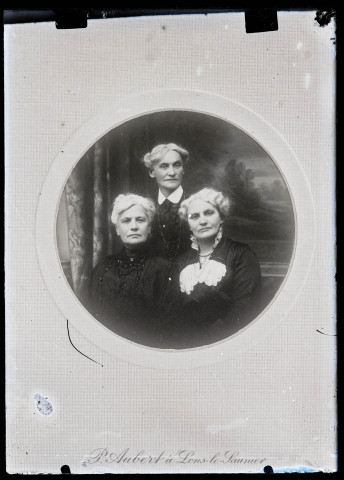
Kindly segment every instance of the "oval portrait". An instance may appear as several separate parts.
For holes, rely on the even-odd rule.
[[[142,115],[118,125],[95,142],[76,164],[65,183],[59,206],[56,229],[58,252],[65,276],[77,298],[93,317],[111,332],[137,344],[160,349],[189,349],[214,344],[237,334],[258,319],[274,300],[288,271],[293,256],[295,237],[295,216],[290,192],[276,159],[272,159],[262,145],[242,130],[225,120],[209,114],[179,110],[167,110]]]

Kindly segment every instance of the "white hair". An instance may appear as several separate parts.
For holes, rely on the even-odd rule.
[[[173,143],[167,144],[160,144],[153,148],[151,152],[145,154],[142,160],[147,169],[151,169],[155,163],[159,162],[169,151],[175,151],[180,154],[181,157],[184,164],[185,165],[189,159],[189,152],[181,147]]]
[[[200,199],[210,204],[216,208],[222,218],[228,215],[230,208],[231,203],[228,197],[227,197],[221,192],[211,188],[207,187],[192,195],[186,199],[182,202],[178,211],[180,218],[187,221],[187,214],[188,208],[190,204],[193,200]]]
[[[122,213],[130,208],[135,205],[140,205],[145,210],[150,224],[153,219],[156,212],[156,208],[154,203],[152,199],[143,197],[135,194],[127,193],[129,194],[121,194],[117,196],[113,204],[113,208],[111,218],[112,223],[116,225],[119,217]]]

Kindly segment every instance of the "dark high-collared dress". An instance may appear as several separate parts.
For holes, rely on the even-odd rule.
[[[154,254],[173,262],[176,260],[177,256],[186,251],[191,246],[190,235],[190,231],[187,222],[183,222],[180,218],[178,212],[181,203],[186,197],[184,192],[182,197],[178,203],[174,203],[167,199],[162,204],[157,206],[157,213],[152,223],[152,234],[151,247]]]
[[[89,310],[102,324],[115,333],[125,338],[140,344],[159,348],[168,348],[168,339],[170,335],[170,328],[168,312],[172,309],[177,291],[173,283],[175,276],[172,271],[172,264],[163,259],[149,254],[145,251],[138,254],[131,260],[124,248],[119,254],[108,256],[99,263],[93,270],[89,287]]]
[[[182,299],[177,318],[179,327],[175,330],[179,333],[175,338],[175,348],[188,348],[210,344],[228,337],[237,332],[253,320],[260,312],[260,301],[261,277],[260,266],[256,256],[249,246],[223,237],[210,256],[201,266],[198,251],[191,248],[177,259]]]

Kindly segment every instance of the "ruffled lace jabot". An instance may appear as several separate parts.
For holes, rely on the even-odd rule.
[[[208,286],[216,286],[226,274],[227,269],[225,265],[215,260],[210,259],[201,267],[199,263],[195,263],[188,266],[184,268],[180,274],[180,285],[181,291],[189,295],[193,290],[195,286],[199,283],[203,283]]]

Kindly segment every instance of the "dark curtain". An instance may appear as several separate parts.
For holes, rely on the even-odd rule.
[[[67,208],[68,234],[70,254],[70,260],[71,280],[74,291],[80,300],[85,300],[87,297],[88,281],[93,268],[108,251],[111,243],[112,233],[109,216],[110,196],[108,170],[108,151],[106,142],[97,142],[78,163],[72,172],[65,186],[65,193]]]

